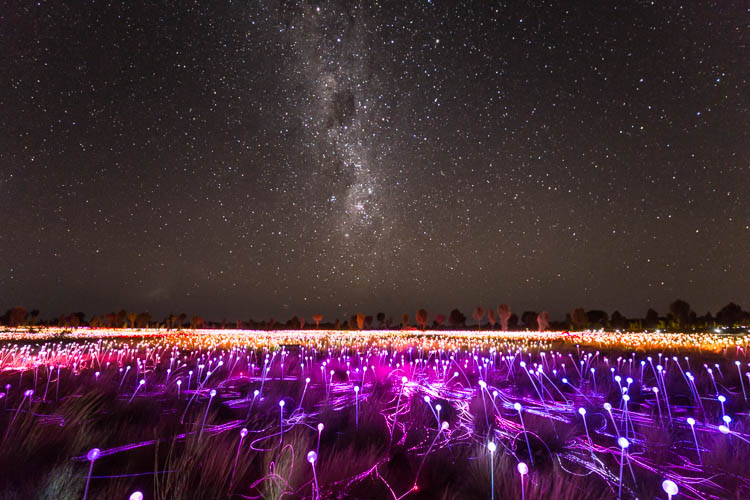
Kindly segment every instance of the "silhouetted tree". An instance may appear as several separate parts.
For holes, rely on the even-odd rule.
[[[570,315],[571,325],[571,329],[578,330],[582,330],[587,328],[588,319],[583,308],[575,308]]]
[[[387,329],[391,329],[393,325],[394,321],[395,320],[391,317],[388,317],[385,321],[385,325]]]
[[[355,330],[357,325],[356,326],[357,320],[356,315],[352,315],[348,320],[348,326],[349,330]]]
[[[518,330],[518,325],[519,319],[517,315],[518,314],[512,313],[511,314],[508,319],[508,328],[511,330]]]
[[[442,314],[437,314],[434,319],[434,323],[437,328],[442,328],[442,327],[446,320],[446,316]]]
[[[490,308],[488,308],[487,312],[487,316],[489,324],[491,329],[494,329],[494,327],[496,323],[496,314],[494,309]]]
[[[370,330],[372,327],[373,319],[374,319],[372,315],[366,315],[364,319],[364,327],[366,330]]]
[[[591,310],[586,312],[586,317],[589,325],[603,328],[607,326],[608,319],[608,315],[605,311],[599,310]]]
[[[485,312],[483,308],[481,306],[477,306],[479,307],[476,307],[473,313],[473,317],[477,322],[478,329],[481,329],[481,321],[484,316]]]
[[[724,326],[731,327],[740,325],[745,319],[746,314],[740,306],[732,302],[724,306],[716,315],[716,322]]]
[[[409,325],[409,317],[408,313],[403,313],[402,316],[402,321],[401,326],[402,324],[402,329],[405,328],[407,328]]]
[[[115,312],[110,312],[105,315],[105,322],[106,326],[112,328],[116,327],[117,316]]]
[[[272,317],[266,321],[266,327],[268,330],[272,330],[275,326],[276,324],[276,320]],[[205,320],[203,320],[203,324],[205,327]],[[203,319],[201,318],[200,318],[201,320]]]
[[[364,329],[365,315],[366,314],[361,313],[357,313],[356,316],[356,321],[358,329],[360,330]]]
[[[334,329],[339,330],[341,329],[341,322],[339,318],[338,317],[335,321]]]
[[[142,312],[137,315],[136,320],[136,327],[139,328],[148,328],[151,320],[151,315],[147,312]]]
[[[644,321],[644,326],[647,328],[656,328],[660,320],[658,312],[651,308],[649,308],[646,313]]]
[[[384,326],[385,318],[386,318],[385,313],[381,312],[379,312],[378,314],[377,312],[376,318],[378,322],[378,325],[381,330]]]
[[[313,315],[312,318],[316,325],[316,329],[320,328],[319,327],[319,325],[323,318],[323,315],[319,313],[317,313]]]
[[[497,310],[501,325],[503,331],[507,331],[508,327],[509,319],[511,315],[511,310],[509,306],[505,304],[501,304],[497,306]]]
[[[612,313],[610,320],[610,324],[612,328],[617,329],[624,329],[627,325],[627,319],[617,310]]]
[[[690,316],[692,311],[690,305],[686,302],[680,299],[678,299],[671,303],[669,307],[670,311],[678,325],[682,329],[686,328],[690,322]]]
[[[72,313],[72,317],[73,316],[77,319],[77,323],[76,326],[85,326],[86,322],[86,316],[84,312],[76,312]]]
[[[537,320],[536,322],[537,314],[535,311],[524,311],[521,316],[521,320],[525,328],[532,330],[537,328]]]
[[[16,306],[8,310],[7,314],[6,312],[7,318],[8,326],[13,327],[18,327],[26,324],[27,319],[28,315],[28,311],[24,307],[20,306]]]
[[[30,315],[29,320],[29,325],[34,327],[37,323],[40,312],[38,309],[32,309],[29,314]]]
[[[453,309],[450,313],[448,320],[451,327],[456,328],[461,328],[465,327],[466,318],[464,314],[458,309]]]
[[[549,329],[549,315],[547,311],[544,311],[538,315],[537,314],[537,319],[538,331],[541,332],[545,331]]]
[[[165,326],[167,330],[173,329],[177,321],[177,317],[173,314],[169,314],[165,319]]]
[[[127,326],[126,323],[128,316],[127,311],[122,309],[116,313],[116,328],[122,328]],[[131,327],[134,327],[135,317],[137,317],[137,313],[133,318],[131,323]]]
[[[425,330],[427,326],[428,316],[428,312],[424,309],[419,309],[416,313],[416,321],[419,326],[424,330]]]

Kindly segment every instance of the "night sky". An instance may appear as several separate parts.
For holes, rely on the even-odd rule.
[[[395,315],[424,307],[432,313],[509,303],[514,310],[548,310],[554,319],[577,306],[642,315],[649,306],[666,313],[670,301],[682,297],[700,314],[732,301],[750,307],[750,9],[744,1],[684,2],[522,2],[374,1],[290,2],[250,0],[230,2],[9,2],[0,11],[0,306],[39,308],[43,319],[71,311],[149,310],[156,319],[170,312],[203,315],[210,319],[280,318],[322,312],[328,320],[360,312]]]

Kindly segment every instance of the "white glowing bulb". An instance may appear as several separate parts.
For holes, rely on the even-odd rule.
[[[662,482],[662,488],[670,497],[678,494],[678,486],[672,481],[668,479]]]

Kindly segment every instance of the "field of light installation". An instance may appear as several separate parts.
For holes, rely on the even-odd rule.
[[[308,498],[477,499],[746,498],[750,495],[748,405],[750,366],[746,335],[492,332],[314,331],[248,331],[76,330],[65,335],[51,329],[38,334],[0,333],[0,433],[0,489],[6,498],[107,499],[226,498]]]

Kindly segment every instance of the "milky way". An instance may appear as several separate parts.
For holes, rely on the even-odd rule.
[[[517,311],[547,309],[554,318],[577,306],[641,314],[650,306],[662,311],[679,296],[701,313],[733,301],[749,305],[750,177],[748,7],[741,2],[609,2],[578,8],[546,3],[434,2],[234,2],[156,5],[137,2],[89,3],[74,7],[58,2],[20,3],[0,11],[0,213],[5,223],[0,239],[0,306],[39,307],[44,317],[81,309],[90,314],[119,309],[198,313],[216,319],[323,314],[328,318],[382,310],[393,316],[423,306],[434,312],[507,302]]]

